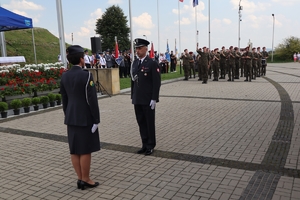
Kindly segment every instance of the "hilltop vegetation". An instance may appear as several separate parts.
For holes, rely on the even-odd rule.
[[[9,31],[5,32],[6,47],[7,51],[7,56],[24,56],[26,60],[26,64],[30,64],[35,63],[34,56],[34,50],[32,36],[32,29],[24,29],[20,30]],[[59,39],[47,30],[48,29],[39,28],[34,28],[34,32],[35,42],[36,49],[37,63],[52,63],[57,62],[57,57],[60,52]],[[66,43],[66,47],[70,45]]]

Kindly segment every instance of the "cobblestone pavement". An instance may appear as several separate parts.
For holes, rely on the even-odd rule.
[[[162,85],[160,97],[156,112],[157,145],[153,155],[148,157],[134,153],[141,147],[141,143],[129,92],[125,90],[119,95],[99,99],[101,117],[100,134],[102,150],[92,155],[91,177],[101,183],[99,187],[82,191],[75,188],[77,178],[71,166],[62,109],[58,107],[0,120],[0,152],[1,156],[0,169],[1,184],[0,191],[0,199],[158,199],[300,199],[300,63],[290,63],[288,64],[269,64],[267,68],[267,76],[258,78],[252,82],[244,82],[244,78],[230,82],[222,80],[204,85],[196,79],[171,81]]]

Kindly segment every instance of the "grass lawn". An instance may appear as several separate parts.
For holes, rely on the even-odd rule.
[[[183,71],[182,69],[182,74],[180,74],[180,69],[179,65],[177,65],[176,70],[177,71],[173,73],[169,73],[161,74],[161,79],[162,81],[167,80],[173,79],[181,77],[183,77]],[[129,78],[120,78],[120,88],[121,90],[126,88],[130,88],[131,86],[131,79]]]

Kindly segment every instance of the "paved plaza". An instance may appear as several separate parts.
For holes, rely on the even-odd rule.
[[[62,199],[66,200],[85,199],[112,199],[116,200],[127,199],[179,200],[184,199],[272,199],[277,200],[300,199],[300,63],[290,63],[286,64],[269,64],[267,68],[267,76],[258,78],[251,82],[245,82],[243,77],[233,82],[222,80],[213,83],[211,78],[206,86],[196,79],[187,81],[175,80],[164,82],[161,88],[160,100],[156,108],[156,127],[157,145],[154,152],[150,157],[134,153],[142,147],[129,90],[125,90],[116,96],[99,98],[101,121],[99,128],[102,150],[92,154],[91,178],[101,183],[97,188],[82,190],[76,188],[77,177],[71,165],[62,108],[57,107],[0,120],[0,185],[0,199],[26,199],[30,200],[41,199]]]

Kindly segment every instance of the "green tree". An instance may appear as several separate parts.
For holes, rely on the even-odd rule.
[[[108,8],[107,8],[105,12],[102,16],[102,18],[98,19],[96,23],[96,28],[95,30],[97,34],[101,35],[102,45],[102,49],[106,50],[107,49],[111,49],[115,47],[115,36],[117,36],[119,50],[128,49],[130,48],[130,44],[129,35],[130,30],[127,24],[128,21],[122,9],[118,6],[114,5]]]
[[[289,61],[293,60],[293,54],[299,52],[300,50],[300,39],[296,37],[292,36],[283,40],[283,43],[279,44],[275,49],[275,54],[278,59],[278,60],[285,61]]]

